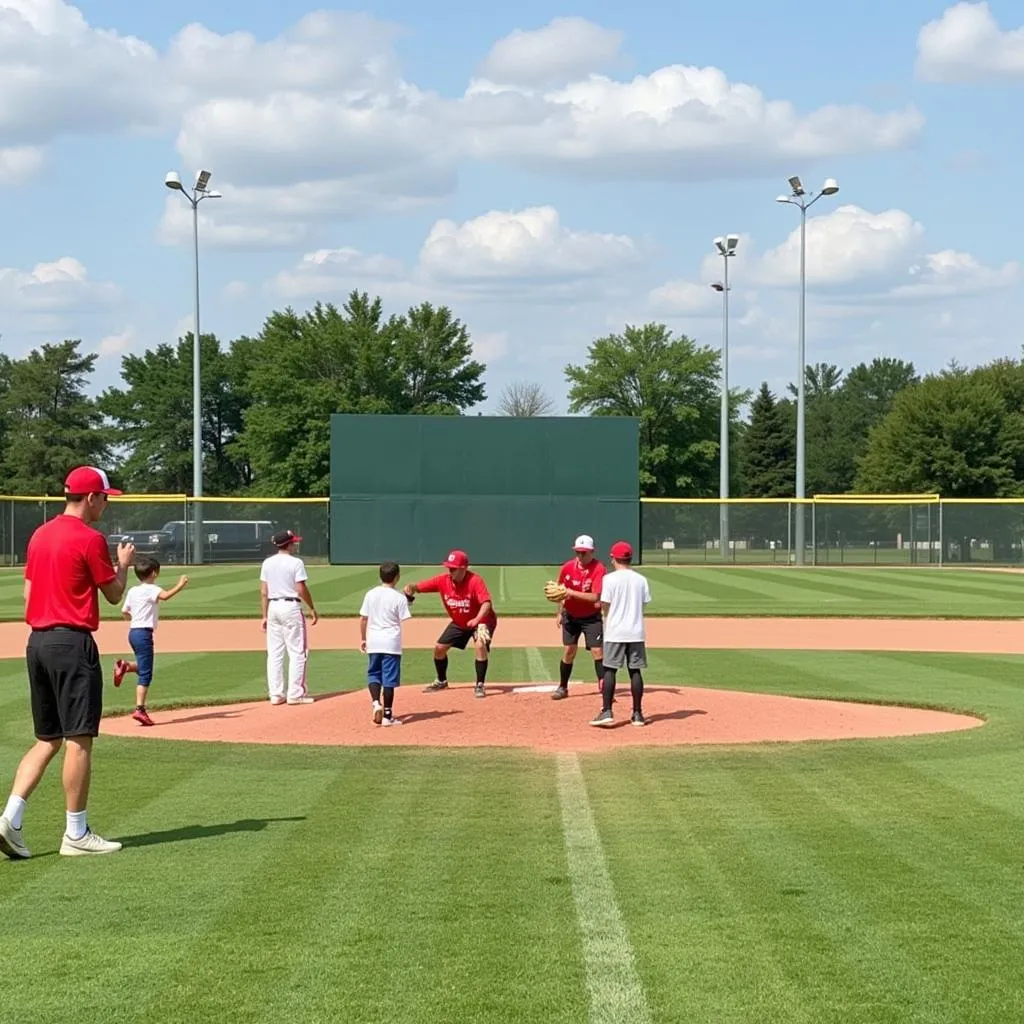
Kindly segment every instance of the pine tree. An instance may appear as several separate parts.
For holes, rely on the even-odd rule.
[[[794,421],[789,402],[778,402],[764,381],[751,406],[750,422],[745,432],[741,453],[746,494],[750,497],[786,497],[795,494],[795,450]]]

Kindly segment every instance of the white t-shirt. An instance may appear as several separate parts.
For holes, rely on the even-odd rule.
[[[603,576],[601,601],[609,605],[604,621],[603,641],[617,643],[645,641],[644,606],[652,600],[647,578],[632,569],[617,569]]]
[[[359,614],[368,618],[366,640],[368,654],[402,654],[402,622],[412,617],[408,599],[403,593],[390,586],[380,585],[368,591],[364,597]]]
[[[159,615],[158,599],[163,588],[153,583],[144,583],[131,587],[128,591],[122,606],[122,612],[130,613],[131,617],[129,628],[149,628],[153,629],[157,627]]]
[[[279,552],[265,559],[261,568],[260,581],[266,583],[270,600],[285,598],[299,599],[297,584],[309,579],[303,562],[300,558],[285,552]]]

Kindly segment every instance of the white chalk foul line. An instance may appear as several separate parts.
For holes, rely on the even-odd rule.
[[[589,1024],[650,1024],[651,1016],[642,984],[637,973],[627,931],[619,911],[600,838],[593,816],[578,757],[574,752],[557,756],[557,776],[569,872],[581,935],[586,981],[590,1005]]]
[[[526,649],[526,654],[529,674],[532,682],[536,684],[544,684],[549,682],[547,674],[540,651],[537,647],[530,647]]]

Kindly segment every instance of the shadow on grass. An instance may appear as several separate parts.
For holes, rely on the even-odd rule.
[[[127,847],[141,847],[210,838],[236,833],[264,831],[271,823],[282,822],[299,822],[307,820],[304,816],[261,819],[244,819],[212,825],[196,825],[130,836],[120,837],[120,841]]]

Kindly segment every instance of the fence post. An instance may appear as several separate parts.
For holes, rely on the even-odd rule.
[[[792,564],[793,560],[792,543],[792,502],[787,502],[787,564]]]
[[[812,528],[811,532],[812,544],[812,566],[817,566],[818,560],[816,536],[817,502],[812,503]]]
[[[940,567],[944,565],[944,545],[943,522],[943,500],[940,498],[938,503],[939,507],[938,517],[939,516],[938,524],[939,544],[939,563]]]

